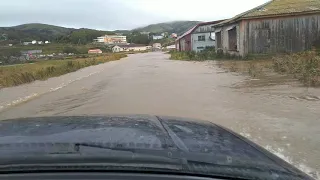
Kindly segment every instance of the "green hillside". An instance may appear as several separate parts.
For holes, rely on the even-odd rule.
[[[57,26],[45,24],[36,23],[32,23],[30,24],[25,24],[12,27],[13,28],[20,31],[29,32],[36,32],[42,34],[52,35],[54,36],[59,35],[63,35],[69,33],[76,29],[70,28],[68,28]]]
[[[145,31],[145,32],[158,33],[166,32],[171,33],[176,33],[180,35],[192,27],[199,23],[199,21],[173,21],[175,22],[161,23],[149,25],[145,27],[134,29],[134,30],[142,32]]]
[[[172,33],[176,33],[179,35],[183,33],[198,23],[200,21],[175,21],[173,22],[153,24],[142,28],[138,28],[133,30],[102,31],[90,29],[85,29],[83,28],[79,29],[69,28],[51,25],[38,23],[24,24],[16,26],[10,27],[0,27],[0,44],[6,44],[10,43],[15,44],[19,44],[21,40],[21,42],[36,40],[40,41],[44,41],[48,40],[52,42],[61,43],[86,44],[91,42],[95,38],[102,35],[109,34],[122,33],[129,36],[136,32],[142,32],[144,31],[154,33],[160,33],[165,32]],[[140,42],[141,41],[137,41],[136,43]]]
[[[72,32],[74,29],[44,24],[38,24],[35,23],[31,24],[25,24],[17,26],[9,27],[0,27],[0,34],[6,34],[8,40],[24,41],[39,40],[48,40],[52,41],[58,36],[66,35]]]
[[[0,27],[0,35],[6,34],[5,35],[8,41],[14,41],[18,42],[22,41],[43,40],[41,41],[48,40],[53,42],[74,43],[85,43],[92,42],[92,39],[107,34],[114,34],[113,32],[105,31],[101,31],[90,29],[86,29],[82,28],[80,29],[68,28],[50,25],[44,24],[33,23],[31,24],[25,24],[17,26],[9,27]]]

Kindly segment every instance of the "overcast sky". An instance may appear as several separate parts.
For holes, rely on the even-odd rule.
[[[105,30],[126,29],[130,29],[154,23],[165,22],[179,20],[189,20],[210,21],[228,18],[267,2],[269,0],[5,0],[0,2],[0,27],[17,25],[27,23],[41,23],[50,24],[68,27],[81,28],[89,28]]]

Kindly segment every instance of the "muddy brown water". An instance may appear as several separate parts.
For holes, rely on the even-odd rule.
[[[83,115],[126,114],[143,114],[176,116],[201,119],[211,121],[229,128],[239,133],[257,143],[306,172],[314,176],[318,176],[320,171],[320,103],[320,89],[307,89],[296,84],[296,83],[272,86],[261,86],[253,87],[240,85],[259,80],[234,73],[228,73],[217,67],[213,61],[201,62],[171,61],[169,55],[159,52],[130,55],[122,60],[89,67],[75,72],[45,81],[37,81],[33,83],[9,88],[0,89],[0,120],[14,118],[40,116]]]

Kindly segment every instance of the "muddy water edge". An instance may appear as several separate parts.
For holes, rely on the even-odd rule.
[[[261,128],[256,125],[257,121],[252,121],[252,124],[246,127],[242,127],[242,135],[265,147],[265,148],[313,176],[318,179],[320,167],[320,154],[318,153],[320,149],[320,132],[319,127],[320,113],[318,110],[320,107],[320,88],[307,87],[291,75],[280,74],[273,71],[273,60],[243,61],[226,60],[224,61],[206,62],[223,70],[219,73],[230,73],[236,76],[245,77],[245,80],[234,84],[231,88],[237,89],[238,92],[249,95],[256,98],[257,102],[250,102],[251,98],[247,98],[244,102],[243,107],[247,106],[250,107],[249,102],[257,107],[245,108],[248,110],[252,109],[252,112],[248,111],[248,115],[249,113],[261,111],[260,119],[266,121]],[[313,163],[308,158],[311,154],[315,154],[316,159]],[[262,114],[269,111],[274,113],[269,117]],[[307,164],[312,165],[313,169],[305,165]],[[277,147],[273,147],[271,144],[277,144]],[[261,142],[261,136],[265,139]],[[255,115],[256,119],[259,115]],[[256,130],[254,127],[259,127]],[[245,125],[241,123],[241,126]],[[270,144],[266,143],[268,141]]]

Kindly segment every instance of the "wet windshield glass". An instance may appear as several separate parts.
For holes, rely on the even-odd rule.
[[[50,1],[30,0],[1,1],[0,44],[0,163],[5,154],[17,157],[27,154],[42,155],[53,154],[80,154],[104,152],[131,154],[135,153],[177,159],[182,161],[189,160],[222,165],[261,166],[265,169],[293,167],[315,178],[320,178],[320,88],[320,0],[241,0],[200,0],[196,1],[168,0],[156,1],[144,0],[79,0]],[[270,155],[280,158],[288,164],[272,159]],[[187,120],[160,117],[185,117]],[[167,153],[173,153],[174,157],[168,157]]]

